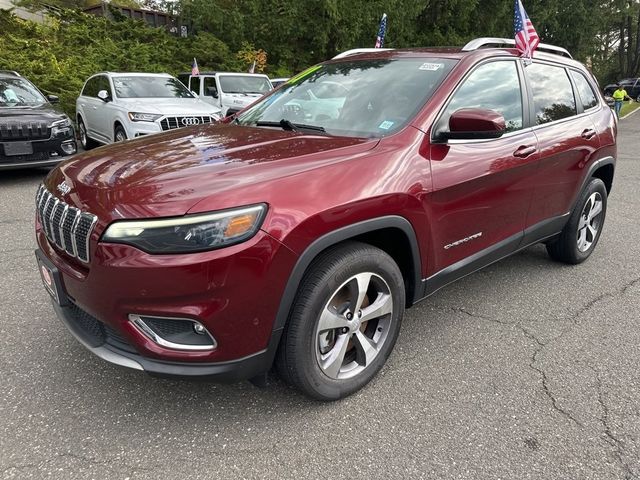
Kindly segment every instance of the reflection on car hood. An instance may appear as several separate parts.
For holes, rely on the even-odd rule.
[[[199,99],[191,98],[120,98],[116,101],[123,106],[133,111],[144,113],[151,113],[167,115],[194,114],[204,115],[205,114],[217,113],[219,109]]]
[[[64,180],[71,190],[64,200],[97,215],[104,224],[116,219],[183,215],[204,199],[213,195],[227,197],[233,193],[246,192],[260,183],[263,187],[271,181],[340,161],[370,149],[378,143],[377,139],[307,135],[299,133],[266,128],[255,128],[230,125],[211,125],[182,129],[99,148],[63,163],[47,177],[46,184],[51,192]],[[270,198],[264,198],[260,201],[268,202]],[[278,188],[275,181],[272,188]]]

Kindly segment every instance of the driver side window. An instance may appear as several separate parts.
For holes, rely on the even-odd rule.
[[[449,131],[449,120],[452,114],[462,108],[475,108],[492,110],[498,112],[505,118],[506,132],[516,131],[523,128],[523,112],[520,82],[516,62],[510,61],[496,61],[484,64],[474,70],[464,81],[454,94],[437,124],[435,131],[437,133]]]

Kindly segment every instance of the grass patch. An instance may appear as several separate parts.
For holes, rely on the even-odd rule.
[[[639,108],[640,108],[640,103],[634,101],[634,102],[629,103],[625,103],[622,107],[620,114],[620,117],[623,117]]]

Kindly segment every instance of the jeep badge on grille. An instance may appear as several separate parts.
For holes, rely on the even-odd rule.
[[[65,195],[67,194],[71,191],[71,187],[64,181],[57,185],[57,189],[61,194]]]

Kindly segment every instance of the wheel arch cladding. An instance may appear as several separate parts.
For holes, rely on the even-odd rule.
[[[274,323],[273,331],[281,330],[285,325],[299,285],[308,268],[314,259],[325,250],[347,240],[357,241],[369,244],[381,249],[391,256],[398,265],[405,280],[405,286],[408,307],[423,295],[419,288],[421,284],[421,260],[416,235],[410,222],[402,216],[387,216],[356,223],[327,233],[310,244],[300,256],[290,275],[279,305],[277,316]]]
[[[599,166],[592,174],[592,177],[601,179],[604,183],[607,191],[607,195],[611,193],[615,167],[614,167],[613,163],[608,163]]]

